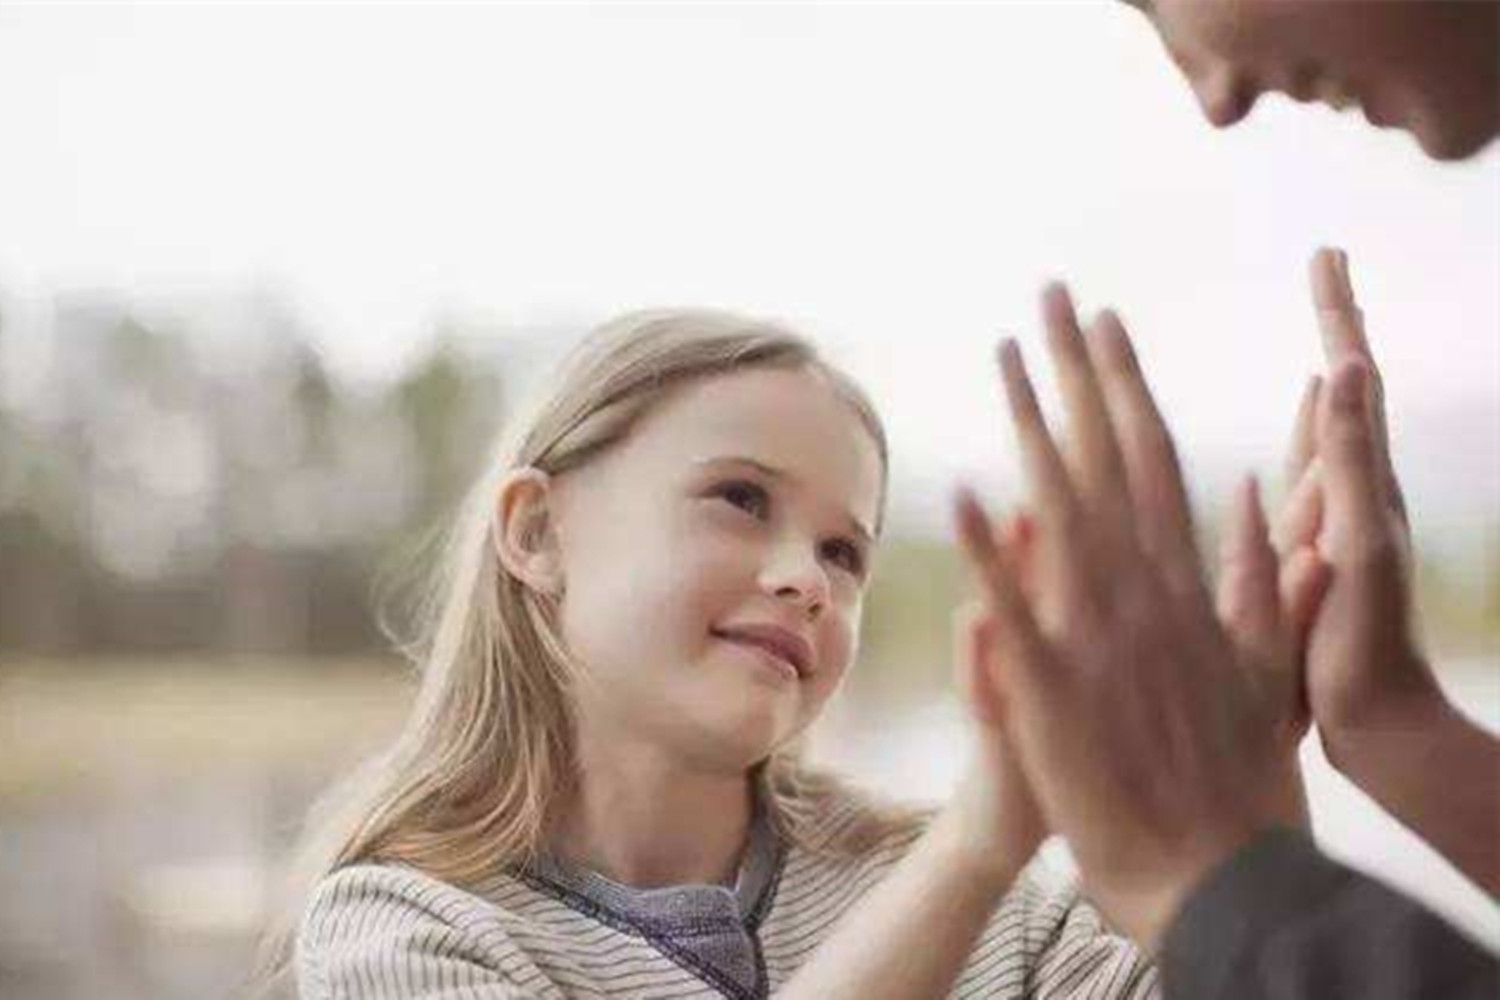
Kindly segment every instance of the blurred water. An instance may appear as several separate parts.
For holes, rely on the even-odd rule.
[[[1301,749],[1316,838],[1329,853],[1382,879],[1422,901],[1500,953],[1500,907],[1410,831],[1394,820],[1329,764],[1316,738],[1310,736]],[[870,786],[903,798],[939,800],[954,787],[965,761],[967,723],[957,702],[950,698],[931,702],[919,709],[885,717],[861,716],[846,710],[835,713],[827,730],[820,733],[815,749],[817,756]],[[1445,665],[1441,675],[1444,687],[1459,706],[1492,732],[1500,732],[1500,660],[1476,659]]]
[[[292,671],[230,674],[200,666],[181,675],[61,683],[57,688],[9,677],[0,706],[0,838],[0,997],[4,1000],[168,1000],[228,997],[247,971],[253,941],[267,914],[269,882],[314,794],[365,745],[395,724],[405,703],[405,689],[374,674],[347,673],[319,681]],[[1396,824],[1333,770],[1310,740],[1305,759],[1316,830],[1327,849],[1411,892],[1494,948],[1500,949],[1500,911],[1413,835]],[[896,711],[846,700],[836,703],[819,732],[814,752],[867,784],[910,799],[941,799],[962,767],[967,724],[952,700],[933,700]],[[1485,660],[1461,664],[1442,675],[1454,698],[1485,725],[1500,732],[1500,662]],[[44,767],[35,786],[8,784],[29,767]]]
[[[396,721],[404,689],[381,670],[339,670],[303,662],[234,664],[210,660],[160,661],[141,665],[87,663],[9,664],[0,680],[0,997],[4,1000],[168,1000],[229,997],[247,974],[253,944],[267,915],[271,881],[313,797],[350,759]]]
[[[7,1000],[79,1000],[108,997],[117,1000],[228,997],[243,978],[255,933],[263,916],[268,865],[313,789],[281,786],[277,774],[221,773],[186,781],[145,774],[122,780],[108,791],[8,809],[0,821],[0,993]]]

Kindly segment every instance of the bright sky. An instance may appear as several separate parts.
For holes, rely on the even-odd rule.
[[[1490,518],[1500,502],[1500,192],[1497,151],[1458,167],[1429,163],[1403,134],[1374,132],[1362,120],[1268,98],[1240,129],[1220,134],[1206,126],[1145,22],[1118,2],[1078,0],[971,7],[85,8],[0,8],[0,298],[35,303],[60,290],[102,287],[147,300],[268,285],[290,297],[343,372],[376,377],[412,355],[443,316],[556,331],[646,304],[712,304],[783,316],[821,340],[871,388],[889,421],[896,451],[899,510],[938,513],[955,473],[1001,481],[1011,467],[987,360],[996,331],[1018,332],[1039,360],[1034,294],[1045,277],[1065,275],[1086,307],[1115,303],[1132,324],[1158,393],[1193,467],[1212,480],[1245,465],[1274,468],[1299,390],[1319,357],[1303,276],[1308,255],[1325,241],[1347,246],[1386,374],[1402,462],[1418,517],[1462,527]]]

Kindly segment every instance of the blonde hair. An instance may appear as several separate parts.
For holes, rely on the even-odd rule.
[[[598,328],[577,348],[529,415],[512,423],[461,509],[417,610],[417,639],[402,648],[420,666],[421,682],[410,714],[394,741],[315,806],[290,876],[290,903],[262,941],[257,979],[265,983],[287,973],[298,912],[315,882],[340,867],[362,862],[400,862],[458,886],[472,886],[497,870],[529,864],[540,854],[559,793],[571,784],[573,743],[572,685],[576,669],[559,633],[555,604],[506,571],[496,555],[496,501],[501,480],[514,469],[531,467],[555,476],[578,467],[623,440],[638,420],[670,391],[688,383],[754,367],[814,372],[850,406],[877,446],[882,467],[881,508],[886,488],[887,446],[882,426],[867,397],[849,378],[823,361],[804,338],[774,323],[714,310],[656,310],[625,315]],[[847,854],[867,845],[906,813],[894,810],[820,834],[813,822],[823,804],[845,791],[842,780],[804,764],[798,745],[779,749],[752,771],[760,804],[785,840],[807,849]]]

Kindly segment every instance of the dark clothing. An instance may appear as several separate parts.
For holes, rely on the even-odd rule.
[[[1210,875],[1188,900],[1165,936],[1160,960],[1165,996],[1171,998],[1258,1000],[1429,998],[1500,1000],[1500,961],[1417,903],[1323,855],[1306,835],[1284,829],[1263,834]]]

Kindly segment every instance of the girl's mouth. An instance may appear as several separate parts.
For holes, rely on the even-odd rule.
[[[801,679],[807,674],[810,657],[810,648],[806,641],[786,630],[776,626],[755,625],[715,629],[711,631],[716,637],[748,649],[793,680]]]

